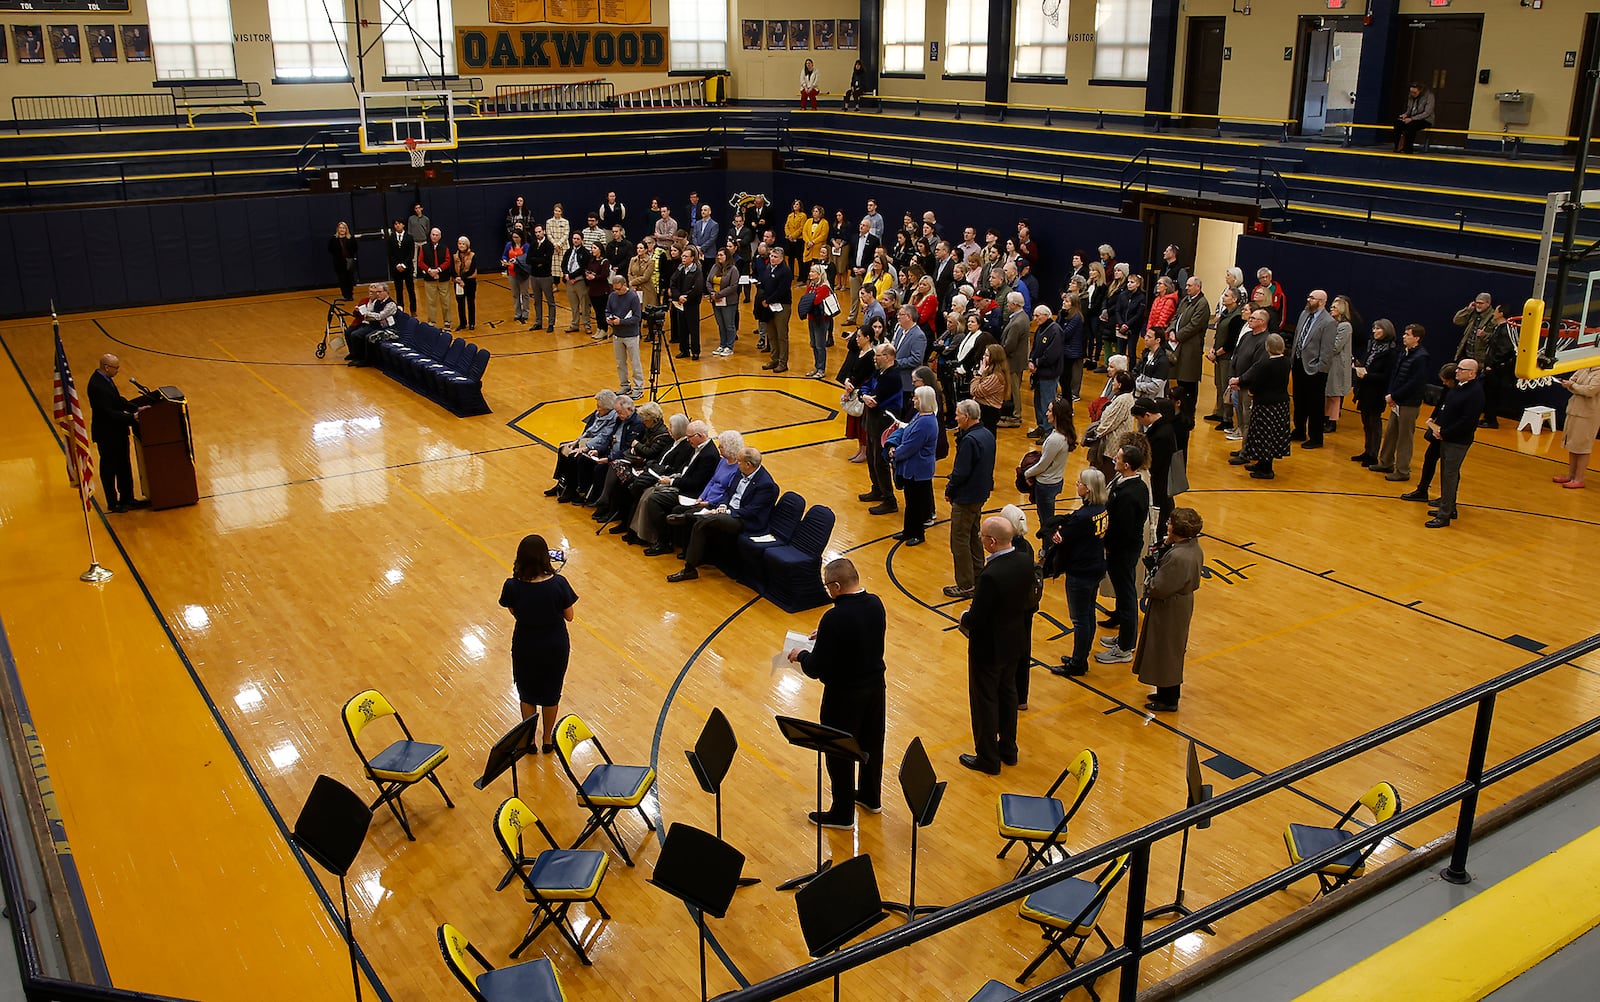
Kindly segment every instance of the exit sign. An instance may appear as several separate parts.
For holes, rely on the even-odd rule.
[[[1429,0],[1429,6],[1435,8],[1449,7],[1451,0]]]
[[[1345,8],[1346,4],[1346,0],[1326,0],[1327,9],[1334,10],[1341,10]]]

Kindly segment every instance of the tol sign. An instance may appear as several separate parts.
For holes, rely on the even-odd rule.
[[[651,28],[530,28],[464,27],[457,28],[457,57],[462,66],[476,73],[507,73],[595,71],[600,72],[663,72],[667,67],[667,30]]]

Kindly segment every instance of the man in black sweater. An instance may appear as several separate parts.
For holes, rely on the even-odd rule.
[[[820,723],[851,733],[867,756],[859,766],[850,759],[831,756],[826,760],[833,799],[829,811],[809,813],[810,821],[827,828],[849,829],[854,825],[856,805],[872,814],[881,813],[881,789],[886,712],[885,661],[886,613],[880,598],[863,590],[854,563],[844,557],[829,562],[823,569],[823,584],[835,605],[824,613],[812,637],[815,642],[813,651],[791,650],[787,658],[800,665],[806,676],[820,680],[824,687],[819,717]]]
[[[1445,528],[1457,517],[1456,501],[1461,465],[1474,440],[1484,402],[1483,385],[1478,379],[1478,362],[1468,356],[1457,363],[1456,385],[1448,391],[1438,412],[1427,426],[1439,440],[1442,489],[1439,503],[1433,518],[1424,524],[1430,528]]]
[[[1095,661],[1102,663],[1127,663],[1133,660],[1138,634],[1138,597],[1136,576],[1145,546],[1145,529],[1151,504],[1149,488],[1137,474],[1147,458],[1137,445],[1124,445],[1119,449],[1115,461],[1116,476],[1109,487],[1105,541],[1108,573],[1115,593],[1115,609],[1112,619],[1120,631],[1115,639],[1107,638],[1101,642],[1107,649],[1094,654]]]
[[[1017,729],[1018,696],[1016,664],[1028,649],[1031,612],[1029,608],[1033,577],[1031,556],[1014,547],[1014,526],[1004,517],[992,516],[982,523],[981,542],[989,560],[978,577],[972,604],[959,623],[969,639],[968,656],[969,705],[975,752],[958,756],[962,767],[997,776],[1002,766],[1018,764]]]

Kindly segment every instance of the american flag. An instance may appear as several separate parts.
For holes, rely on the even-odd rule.
[[[90,508],[93,491],[93,461],[83,412],[60,334],[59,322],[53,313],[52,320],[55,336],[55,370],[53,403],[54,418],[67,442],[67,463],[69,479],[78,486],[86,511]]]

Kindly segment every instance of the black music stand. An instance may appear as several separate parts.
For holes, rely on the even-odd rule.
[[[796,904],[808,953],[812,958],[820,958],[839,949],[847,942],[889,916],[880,897],[870,856],[864,854],[848,860],[819,874],[797,893]],[[833,981],[835,1002],[840,998],[840,974],[835,974]]]
[[[692,750],[685,753],[692,770],[701,788],[715,798],[716,838],[722,838],[722,784],[738,748],[738,744],[730,723],[720,708],[714,708]],[[750,886],[761,883],[759,878],[741,877],[737,886]]]
[[[868,756],[860,747],[854,736],[845,731],[815,722],[777,715],[776,721],[786,740],[792,745],[816,752],[816,767],[817,813],[822,814],[823,754],[847,757],[857,764],[864,762]],[[816,867],[814,871],[798,876],[777,886],[780,891],[794,890],[805,885],[830,868],[832,861],[824,862],[822,858],[822,827],[816,824]]]
[[[899,781],[912,817],[910,879],[907,903],[885,901],[882,906],[887,910],[905,914],[908,920],[915,920],[919,914],[938,911],[941,906],[916,905],[916,885],[919,829],[932,823],[948,784],[938,780],[920,737],[915,737],[907,749],[899,771]]]
[[[509,769],[512,777],[512,797],[519,797],[516,767],[521,758],[538,751],[538,716],[534,715],[522,720],[501,737],[489,751],[482,776],[472,784],[476,789],[483,790]],[[515,877],[515,867],[510,867],[496,886],[495,891],[502,891]]]
[[[1172,903],[1146,911],[1142,917],[1146,922],[1168,915],[1188,917],[1194,912],[1184,904],[1184,882],[1190,826],[1185,826],[1182,833],[1175,899]],[[1212,785],[1203,784],[1195,742],[1191,741],[1188,748],[1186,768],[1187,790],[1187,808],[1193,808],[1212,798]],[[1208,818],[1200,821],[1194,826],[1201,829],[1209,828],[1211,822]],[[1209,925],[1201,925],[1200,929],[1208,934],[1216,935],[1215,929]]]
[[[308,856],[339,879],[345,939],[349,953],[356,1000],[360,1002],[362,995],[355,940],[351,924],[346,876],[363,843],[372,819],[372,811],[361,797],[339,782],[325,775],[319,775],[296,821],[291,840]]]
[[[724,918],[739,883],[746,856],[719,838],[687,824],[675,822],[668,831],[649,882],[684,902],[695,916],[699,935],[699,954],[701,997],[703,1002],[707,999],[706,930],[704,915],[708,913],[718,918]]]

